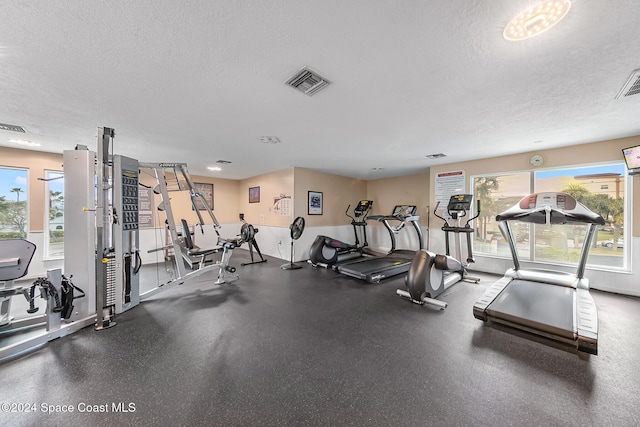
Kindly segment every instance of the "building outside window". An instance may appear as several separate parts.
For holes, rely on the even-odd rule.
[[[623,163],[526,172],[514,174],[498,174],[472,177],[475,198],[481,202],[481,216],[476,220],[474,246],[476,253],[510,258],[509,249],[495,222],[495,216],[513,205],[529,193],[565,191],[593,211],[604,217],[606,224],[598,227],[590,252],[588,264],[616,268],[627,268],[628,249],[625,249],[625,220],[628,216],[629,207],[625,197],[625,168]],[[587,226],[573,225],[548,226],[541,224],[526,224],[513,221],[511,225],[516,242],[519,257],[523,260],[574,265],[579,258]]]

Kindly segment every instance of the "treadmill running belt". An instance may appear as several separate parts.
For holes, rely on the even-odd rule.
[[[575,338],[574,311],[574,304],[575,290],[571,288],[537,282],[516,279],[511,281],[496,299],[486,309],[487,315],[539,330],[548,332],[571,339]]]
[[[365,274],[376,272],[391,268],[397,267],[403,265],[410,265],[411,261],[405,258],[393,257],[387,256],[387,257],[367,259],[362,261],[355,262],[339,266],[337,270],[341,272],[350,271]]]

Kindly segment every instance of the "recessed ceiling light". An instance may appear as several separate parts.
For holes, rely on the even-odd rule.
[[[39,143],[25,140],[17,139],[9,139],[9,142],[20,145],[27,146],[33,146],[31,147],[41,146],[41,144]]]
[[[206,168],[209,170],[214,171],[221,171],[222,169],[222,168],[214,166],[210,166]]]
[[[563,19],[567,14],[571,7],[571,0],[547,0],[530,7],[512,19],[505,28],[503,34],[504,38],[511,41],[520,41],[537,35],[551,28]]]
[[[280,141],[278,137],[274,136],[262,136],[258,138],[264,143],[267,144],[280,144]]]

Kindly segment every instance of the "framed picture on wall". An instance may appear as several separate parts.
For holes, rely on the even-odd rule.
[[[308,215],[322,215],[323,193],[314,191],[308,191]]]
[[[194,183],[196,191],[201,194],[209,207],[212,211],[214,208],[214,202],[213,204],[214,196],[214,185],[210,183]],[[195,201],[198,210],[206,210],[202,202],[199,198],[196,198]],[[195,209],[192,205],[192,210],[196,210]]]
[[[249,203],[259,203],[260,201],[260,188],[259,186],[257,187],[250,187],[249,190]]]

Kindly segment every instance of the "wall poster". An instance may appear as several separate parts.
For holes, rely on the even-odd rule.
[[[446,210],[449,200],[452,195],[465,193],[466,189],[466,175],[464,171],[460,170],[456,171],[453,171],[437,173],[435,177],[435,203],[441,202],[437,209],[446,215]]]

